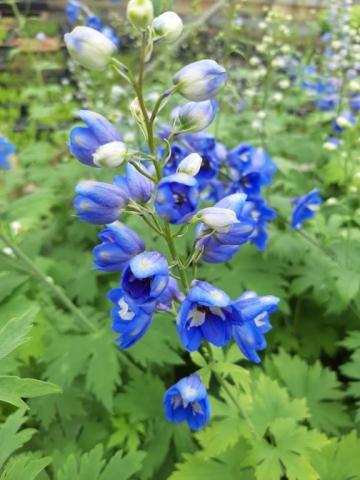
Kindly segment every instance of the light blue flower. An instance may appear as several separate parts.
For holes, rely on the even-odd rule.
[[[176,224],[185,223],[193,216],[197,209],[199,201],[199,194],[197,181],[194,178],[182,173],[178,173],[169,176],[162,179],[158,185],[158,187],[155,202],[155,208],[158,215],[167,220],[167,222]]]
[[[155,302],[141,306],[138,305],[129,298],[119,287],[110,291],[108,294],[109,299],[115,304],[111,311],[112,322],[112,327],[115,332],[120,334],[118,341],[120,349],[125,349],[130,347],[140,340],[148,330],[151,325],[153,315],[155,308]]]
[[[316,188],[307,194],[296,198],[292,201],[294,208],[292,214],[291,224],[291,228],[296,229],[300,229],[305,221],[314,217],[315,214],[323,200],[319,194],[319,189]]]
[[[78,19],[80,15],[81,11],[81,10],[80,6],[78,2],[74,0],[69,0],[66,7],[65,8],[65,12],[67,16],[67,18],[70,24],[75,24]]]
[[[103,182],[89,181],[80,181],[75,190],[77,194],[74,201],[74,207],[78,214],[78,218],[86,222],[94,224],[105,224],[112,223],[117,220],[123,208],[127,201],[126,193],[120,188],[114,185]]]
[[[212,99],[224,85],[227,79],[227,71],[213,60],[207,59],[191,63],[177,72],[173,78],[173,83],[178,87],[178,91],[186,98],[191,101],[200,102],[206,100]]]
[[[82,110],[77,113],[78,115],[87,126],[86,127],[80,126],[75,127],[71,130],[70,135],[69,147],[72,154],[81,162],[89,166],[96,167],[100,165],[94,163],[94,155],[96,158],[96,152],[101,153],[100,149],[104,146],[116,143],[121,143],[122,144],[120,135],[109,121],[103,116],[95,112],[87,110]]]
[[[169,280],[168,262],[159,252],[153,251],[151,252],[144,252],[132,258],[124,270],[121,279],[121,287],[125,294],[134,302],[139,305],[143,305],[157,300],[167,287]]]
[[[135,231],[123,223],[117,221],[111,224],[107,225],[107,228],[101,231],[98,236],[102,243],[96,246],[93,251],[94,257],[94,264],[97,270],[107,271],[110,272],[121,271],[132,257],[146,250],[144,242]]]
[[[154,183],[149,179],[143,175],[132,165],[128,163],[126,166],[125,176],[115,176],[113,180],[115,185],[117,185],[128,192],[129,198],[134,201],[141,204],[146,203],[151,199],[154,188]],[[142,165],[142,170],[147,171],[146,167]]]
[[[209,420],[211,411],[210,404],[205,387],[198,375],[193,374],[188,377],[183,378],[167,390],[164,396],[163,403],[166,416],[170,422],[181,423],[186,421],[192,430],[198,430],[204,427]]]
[[[232,334],[235,341],[241,351],[248,360],[258,363],[261,361],[256,351],[265,349],[267,344],[264,335],[272,328],[269,319],[269,315],[277,310],[279,299],[271,295],[262,296],[258,296],[253,292],[244,292],[233,304],[233,308],[240,315],[242,322],[232,327]]]
[[[11,168],[11,164],[8,160],[9,157],[16,151],[16,147],[10,142],[5,139],[4,137],[0,136],[0,168],[3,169],[9,169]]]

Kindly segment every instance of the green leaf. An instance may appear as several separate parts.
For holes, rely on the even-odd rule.
[[[139,451],[137,452],[133,452],[126,455],[122,456],[121,452],[117,452],[111,459],[100,476],[98,480],[128,480],[135,477],[132,476],[141,469],[143,459],[146,456],[144,452]]]
[[[46,457],[38,459],[35,455],[23,454],[23,455],[19,455],[11,459],[6,465],[0,477],[0,480],[24,480],[24,472],[26,472],[26,480],[33,480],[38,477],[39,473],[45,469],[51,462],[51,457]]]
[[[337,433],[340,428],[350,425],[350,420],[345,411],[344,407],[339,400],[343,399],[344,395],[341,389],[341,383],[336,379],[336,374],[327,368],[321,366],[320,361],[310,366],[299,357],[287,354],[284,350],[280,350],[279,355],[273,355],[266,363],[269,369],[270,364],[274,367],[273,376],[279,379],[288,389],[291,396],[300,399],[305,398],[311,414],[310,421],[311,425],[330,433]]]
[[[49,383],[34,379],[26,379],[13,376],[0,376],[0,401],[6,402],[18,407],[28,408],[26,404],[21,398],[32,398],[45,395],[58,393],[62,390],[56,385]]]
[[[360,422],[360,331],[354,331],[349,334],[347,338],[340,343],[340,344],[353,351],[351,355],[350,361],[340,367],[341,372],[352,380],[346,393],[358,400],[357,404],[357,408],[356,421]]]
[[[28,275],[23,274],[16,272],[1,271],[0,274],[0,282],[1,286],[0,295],[0,303],[8,296],[17,288],[21,285],[29,278]]]
[[[35,432],[34,429],[27,428],[19,431],[20,427],[24,424],[27,419],[24,415],[24,411],[19,410],[7,417],[4,423],[0,425],[0,443],[1,447],[0,452],[0,469],[9,457],[31,439]]]
[[[87,453],[84,453],[81,457],[80,462],[77,461],[75,455],[71,454],[67,459],[61,470],[57,472],[56,480],[67,480],[71,479],[82,480],[98,480],[101,471],[105,462],[103,458],[103,448],[101,444],[98,444],[94,449]]]
[[[30,331],[33,325],[33,320],[38,312],[38,308],[31,308],[22,315],[13,319],[9,320],[0,330],[0,359],[5,357],[28,339],[27,335]]]
[[[196,456],[185,455],[184,457],[185,461],[176,465],[176,471],[170,475],[169,480],[217,480],[221,479],[232,480],[239,480],[240,476],[225,464],[218,461],[206,460]]]
[[[257,480],[278,480],[285,475],[288,480],[317,480],[320,478],[310,460],[310,455],[312,451],[321,450],[328,441],[324,435],[314,430],[309,430],[302,426],[298,426],[293,418],[279,418],[273,422],[269,430],[273,440],[270,442],[265,439],[255,439],[253,451],[249,454],[248,461],[249,465],[255,465],[256,477]]]

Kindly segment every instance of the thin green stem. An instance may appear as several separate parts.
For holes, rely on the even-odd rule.
[[[171,255],[174,262],[176,262],[177,267],[180,277],[183,288],[187,291],[189,288],[188,281],[185,270],[181,262],[177,253],[175,243],[174,243],[170,227],[168,223],[164,222],[164,237],[166,241]]]

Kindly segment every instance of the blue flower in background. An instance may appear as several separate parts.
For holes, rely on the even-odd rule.
[[[183,378],[167,390],[164,396],[163,403],[167,419],[171,422],[178,423],[187,422],[190,428],[194,430],[198,430],[205,426],[210,417],[210,405],[205,386],[198,375],[193,374],[188,377]]]
[[[87,127],[79,126],[75,127],[71,130],[69,146],[71,152],[80,162],[93,167],[99,167],[94,162],[94,156],[100,147],[107,144],[121,141],[121,136],[107,119],[101,115],[95,112],[87,110],[82,110],[78,112],[78,116],[86,123]]]
[[[249,360],[258,363],[261,361],[256,351],[265,349],[267,344],[264,335],[272,328],[269,319],[269,315],[277,310],[279,299],[271,295],[263,296],[258,296],[253,292],[245,292],[234,302],[233,307],[241,317],[242,323],[233,326],[232,331],[233,338],[243,354]]]
[[[302,226],[304,221],[314,217],[315,213],[318,209],[323,200],[319,194],[319,189],[315,188],[310,192],[306,195],[295,198],[292,203],[293,203],[294,207],[292,214],[291,224],[291,228],[296,229],[300,229]]]
[[[223,291],[206,282],[194,280],[186,297],[179,310],[177,321],[177,329],[182,343],[187,350],[194,351],[200,347],[203,338],[214,345],[221,347],[227,345],[231,338],[232,325],[242,321],[240,317],[231,307],[231,298]]]
[[[356,113],[359,113],[360,111],[360,95],[352,95],[349,101],[351,109]]]
[[[195,177],[199,183],[200,187],[204,188],[208,187],[209,180],[214,179],[219,172],[220,164],[219,151],[216,147],[216,141],[214,137],[208,134],[202,132],[200,133],[196,133],[183,135],[182,138],[183,143],[188,149],[189,153],[194,152],[198,153],[202,158],[202,164],[199,172]]]
[[[3,169],[10,169],[11,165],[9,161],[8,162],[8,157],[13,154],[16,150],[16,148],[11,142],[7,141],[4,137],[0,136],[0,168]]]
[[[86,26],[92,28],[96,30],[101,31],[102,27],[102,23],[100,18],[99,17],[95,15],[92,15],[88,17],[85,24]]]
[[[192,215],[196,212],[199,201],[198,183],[194,178],[184,174],[179,173],[163,178],[159,183],[155,201],[155,207],[157,214],[170,223],[178,224],[187,222]]]
[[[273,174],[276,172],[277,168],[275,164],[265,150],[262,148],[255,147],[249,144],[244,143],[239,145],[229,152],[228,157],[228,162],[231,167],[230,176],[238,190],[250,195],[259,195],[263,186],[267,185],[271,183]]]
[[[117,220],[121,212],[127,201],[126,193],[120,188],[114,185],[103,182],[89,181],[80,181],[75,190],[77,194],[74,201],[74,207],[77,212],[79,218],[83,221],[94,224],[107,224],[112,223]]]
[[[95,258],[93,262],[97,270],[100,270],[110,272],[121,271],[132,257],[146,250],[144,242],[134,230],[119,221],[111,224],[107,225],[107,228],[101,231],[98,236],[102,243],[94,248],[93,253]]]
[[[112,322],[112,328],[116,333],[120,333],[120,337],[118,339],[120,349],[123,349],[129,348],[142,338],[149,328],[151,324],[153,315],[155,308],[155,303],[152,303],[141,306],[138,305],[129,298],[119,287],[110,291],[108,294],[109,299],[115,304],[111,311]]]
[[[101,28],[101,33],[102,33],[114,43],[117,48],[121,47],[120,46],[120,39],[113,28],[109,26],[105,26]]]
[[[254,244],[258,250],[263,251],[266,249],[268,239],[267,228],[268,223],[276,218],[277,215],[275,210],[268,206],[263,198],[259,197],[249,197],[246,201],[242,210],[242,215],[245,217],[250,217],[255,223],[255,227],[254,232],[250,240],[250,242]]]
[[[356,118],[348,111],[346,111],[339,115],[333,122],[333,131],[336,133],[342,133],[346,128],[350,128],[355,125],[356,121]]]
[[[169,277],[168,264],[165,258],[159,252],[153,251],[151,252],[144,252],[132,258],[123,272],[121,280],[121,288],[128,297],[138,305],[142,305],[153,302],[163,293],[167,286],[169,281]]]
[[[129,198],[134,201],[141,204],[146,203],[150,200],[154,189],[154,185],[152,181],[137,171],[135,167],[128,163],[126,166],[125,176],[115,176],[113,180],[114,184],[118,186],[128,193]],[[146,167],[142,166],[142,170],[146,171]]]
[[[81,8],[78,2],[74,0],[69,0],[66,7],[65,6],[65,11],[69,23],[72,24],[76,23],[80,16],[81,10]]]

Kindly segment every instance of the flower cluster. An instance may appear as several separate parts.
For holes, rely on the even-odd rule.
[[[137,82],[127,67],[114,57],[115,51],[108,48],[108,39],[95,30],[77,28],[65,38],[69,53],[82,65],[91,69],[105,69],[111,62],[134,90],[136,97],[129,106],[149,145],[146,151],[125,144],[113,125],[100,114],[89,111],[78,112],[85,125],[74,127],[70,134],[69,149],[79,161],[90,167],[124,168],[123,174],[114,176],[112,183],[97,181],[82,181],[77,186],[74,207],[80,220],[106,227],[99,232],[100,243],[93,250],[95,269],[106,272],[120,272],[119,286],[110,291],[108,296],[113,305],[111,312],[113,330],[118,334],[118,342],[121,349],[129,348],[141,339],[150,328],[156,312],[163,311],[175,316],[178,335],[185,349],[192,352],[201,348],[224,347],[234,340],[247,360],[257,363],[261,361],[258,352],[266,347],[265,334],[272,328],[268,317],[277,310],[279,299],[271,295],[260,296],[253,292],[244,292],[234,299],[221,289],[196,277],[196,266],[199,261],[215,263],[227,262],[246,243],[251,242],[261,251],[267,246],[267,223],[275,217],[275,211],[267,205],[262,195],[263,188],[271,183],[276,166],[264,149],[245,143],[230,150],[203,131],[213,120],[217,111],[216,95],[228,79],[225,69],[213,60],[205,59],[187,65],[174,75],[172,87],[166,90],[149,113],[142,93],[142,75]],[[167,419],[177,423],[185,421],[195,430],[205,426],[211,413],[205,386],[197,374],[179,380],[164,395],[164,406]],[[129,20],[142,36],[141,69],[157,43],[175,40],[181,34],[182,22],[174,12],[167,12],[154,19],[151,1],[129,0],[127,13]],[[144,240],[132,229],[124,223],[130,214],[135,214],[165,242],[171,255],[168,260],[160,251],[147,250]],[[153,129],[155,118],[169,97],[177,92],[189,102],[173,111],[171,126],[165,125],[160,128],[159,136],[163,143],[157,147]],[[293,223],[296,228],[313,214],[313,204],[320,203],[314,191],[310,198],[300,199],[296,202]],[[177,252],[176,239],[188,232],[190,224],[196,226],[190,254],[186,259]]]

